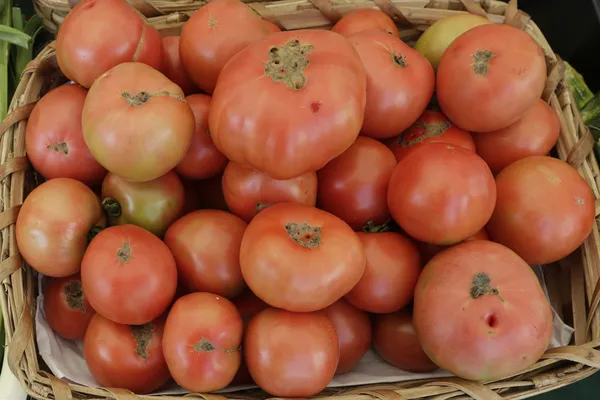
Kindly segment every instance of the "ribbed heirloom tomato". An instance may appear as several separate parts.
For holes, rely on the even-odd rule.
[[[188,76],[181,63],[179,51],[180,37],[178,36],[164,36],[162,40],[164,58],[163,63],[163,71],[165,75],[182,89],[186,96],[188,96],[199,91]]]
[[[332,31],[347,37],[359,32],[376,29],[384,31],[395,36],[399,36],[399,32],[397,27],[393,20],[388,15],[381,11],[376,9],[361,9],[359,10],[353,11],[345,15],[332,27]]]
[[[247,165],[280,180],[290,179],[318,169],[347,149],[357,137],[363,122],[366,90],[366,79],[364,69],[360,59],[350,43],[340,35],[324,30],[302,30],[298,31],[275,33],[247,47],[231,59],[222,71],[213,95],[209,117],[209,126],[214,143],[231,161]]]

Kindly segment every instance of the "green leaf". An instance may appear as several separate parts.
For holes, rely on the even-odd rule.
[[[0,41],[0,121],[2,121],[6,115],[8,108],[9,97],[8,90],[8,68],[10,60],[9,43],[4,41]],[[11,26],[12,7],[9,0],[0,0],[0,26],[5,27]]]
[[[4,25],[0,25],[0,41],[4,41],[24,48],[28,48],[31,40],[30,36],[10,26]]]
[[[23,71],[27,65],[33,58],[33,49],[36,38],[43,28],[43,22],[41,17],[36,14],[29,19],[22,30],[32,38],[30,45],[27,49],[21,48],[17,48],[15,53],[14,68],[15,80],[18,82]]]

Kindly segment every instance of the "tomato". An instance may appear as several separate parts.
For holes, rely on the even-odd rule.
[[[436,245],[428,243],[418,241],[415,243],[421,256],[422,264],[425,264],[431,260],[431,258],[440,252],[449,247],[449,246]],[[484,228],[480,230],[480,231],[464,240],[463,242],[474,240],[490,240],[488,235]]]
[[[432,68],[427,59],[404,43],[397,37],[380,30],[373,30],[356,33],[348,38],[358,52],[364,65],[367,77],[366,102],[365,115],[361,133],[378,139],[389,138],[410,127],[423,112],[429,103],[434,91],[435,76]]]
[[[53,277],[65,277],[78,272],[88,244],[88,236],[95,229],[95,225],[101,218],[102,210],[97,197],[90,189],[81,182],[68,178],[56,178],[43,183],[32,191],[26,198],[19,212],[16,223],[16,240],[20,253],[27,264],[42,274]]]
[[[240,263],[243,276],[250,289],[259,297],[271,306],[298,312],[307,312],[319,310],[332,304],[351,290],[361,278],[365,268],[365,253],[357,234],[343,221],[331,214],[309,206],[291,203],[280,203],[267,208],[260,213],[250,222],[242,240],[240,252]]]
[[[516,161],[529,156],[543,156],[548,154],[557,142],[560,132],[560,123],[553,109],[542,100],[538,100],[532,108],[525,113],[521,119],[506,128],[494,132],[474,134],[477,152],[486,162],[494,174],[498,174],[501,170]]]
[[[552,336],[553,324],[552,311],[534,272],[517,254],[502,245],[488,241],[469,241],[450,248],[434,257],[423,270],[415,291],[413,322],[425,352],[435,364],[459,377],[472,380],[491,381],[516,374],[534,364],[546,350]]]
[[[209,292],[229,298],[239,295],[245,287],[240,268],[240,246],[246,227],[246,223],[234,215],[221,210],[199,210],[186,215],[174,223],[166,233],[164,241],[174,255],[180,280],[191,292],[200,291]]]
[[[406,233],[418,240],[439,245],[448,245],[460,242],[483,228],[491,216],[496,202],[496,189],[493,176],[484,161],[474,153],[461,147],[440,143],[432,143],[413,151],[397,165],[389,183],[388,198],[388,205],[393,218]]]
[[[185,200],[184,187],[179,177],[171,171],[156,179],[145,182],[131,182],[111,173],[107,174],[102,186],[102,204],[109,216],[111,225],[133,224],[141,227],[160,237],[164,235],[167,229],[176,219],[182,215]]]
[[[163,54],[164,52],[163,70],[164,74],[173,82],[179,86],[187,96],[197,92],[198,90],[185,71],[182,66],[179,52],[180,36],[166,36],[162,38]]]
[[[238,0],[215,0],[193,13],[191,17],[184,25],[181,33],[180,48],[181,61],[189,77],[205,92],[212,93],[220,73],[224,66],[233,56],[252,43],[265,37],[270,33],[270,29],[259,16],[243,3]]]
[[[406,311],[400,311],[390,314],[375,315],[373,322],[373,345],[376,352],[389,364],[397,368],[414,373],[425,373],[437,370],[438,366],[432,362],[423,350],[412,321],[412,317],[410,313]]]
[[[241,346],[243,327],[242,320],[235,306],[226,299],[210,293],[203,292],[189,294],[179,299],[172,308],[167,319],[163,340],[163,350],[170,371],[175,381],[184,388],[193,392],[204,393],[216,391],[225,387],[231,382],[240,366],[241,358]]]
[[[475,143],[470,133],[459,128],[453,124],[440,112],[429,110],[425,110],[424,112],[414,124],[402,133],[386,142],[389,148],[393,151],[397,161],[400,162],[410,152],[426,144],[433,143],[444,143],[459,146],[471,151],[475,151]]]
[[[473,132],[490,132],[505,128],[518,120],[532,107],[540,97],[544,89],[546,81],[546,63],[544,53],[531,36],[519,29],[505,24],[487,24],[472,28],[457,38],[445,51],[438,68],[436,92],[438,102],[442,110],[451,121],[463,129]]]
[[[244,353],[250,374],[259,387],[271,395],[279,397],[297,397],[302,398],[314,395],[322,391],[334,376],[340,354],[337,334],[332,322],[322,313],[296,313],[270,308],[255,316],[250,322],[244,341]]]
[[[267,26],[268,30],[272,33],[280,32],[282,30],[276,24],[267,20],[264,20],[263,23]]]
[[[317,174],[313,172],[308,172],[295,178],[284,180],[273,179],[268,174],[231,162],[227,166],[223,175],[223,193],[229,209],[245,221],[250,222],[255,215],[263,209],[273,204],[284,202],[291,202],[315,206],[317,198]]]
[[[486,228],[492,240],[512,249],[529,264],[548,264],[562,259],[578,248],[589,235],[595,222],[595,207],[594,196],[587,182],[568,164],[558,159],[542,156],[532,156],[518,161],[503,170],[496,178],[497,194],[497,206]]]
[[[394,36],[399,36],[399,32],[397,27],[393,20],[388,15],[381,11],[376,9],[359,9],[351,12],[345,15],[332,27],[332,31],[342,35],[348,37],[356,33],[375,29],[382,30]]]
[[[162,65],[163,55],[161,40],[157,30],[146,23],[138,11],[125,1],[119,0],[83,0],[68,13],[61,25],[56,42],[56,54],[59,67],[65,76],[87,88],[91,87],[95,80],[107,71],[119,64],[132,61],[147,64],[156,69],[160,69]]]
[[[173,300],[177,286],[177,270],[174,259],[166,245],[151,233],[135,225],[120,225],[104,229],[92,240],[86,252],[81,265],[81,276],[84,291],[92,307],[106,318],[121,324],[140,325],[148,323],[161,315]]]
[[[65,339],[76,340],[83,339],[84,334],[89,323],[95,312],[88,302],[86,297],[83,292],[79,274],[75,274],[67,277],[59,278],[49,278],[43,286],[43,304],[44,314],[50,328]]]
[[[87,95],[82,116],[83,132],[85,141],[97,161],[111,172],[131,181],[149,181],[164,175],[178,164],[184,156],[190,146],[195,126],[193,113],[186,101],[180,88],[159,72],[141,63],[125,63],[117,66],[97,79]]]
[[[193,112],[196,124],[195,132],[189,149],[179,164],[175,167],[175,171],[181,176],[190,179],[204,179],[212,177],[222,173],[227,164],[228,160],[213,144],[208,126],[208,117],[210,105],[210,96],[199,94],[186,97],[187,101]]]
[[[372,332],[371,321],[368,314],[358,309],[342,299],[340,299],[322,311],[330,320],[334,327],[338,337],[339,347],[339,360],[335,374],[342,374],[351,371],[360,361],[370,348],[372,336]]]
[[[377,224],[384,224],[390,215],[387,204],[388,183],[396,165],[395,159],[391,151],[383,144],[373,139],[366,137],[359,137],[344,153],[328,163],[325,167],[318,171],[318,203],[320,208],[337,216],[343,220],[356,230],[362,229],[369,222]]]
[[[165,324],[164,318],[139,326],[122,325],[111,321],[97,313],[92,319],[86,332],[83,345],[84,357],[92,375],[101,386],[127,389],[135,393],[141,394],[153,392],[169,381],[170,375],[163,355],[162,344],[163,332]]]
[[[350,43],[341,36],[326,30],[301,30],[297,31],[275,33],[260,41],[249,46],[232,58],[222,71],[212,99],[209,125],[213,140],[218,149],[232,161],[246,165],[280,180],[292,179],[308,172],[316,171],[346,150],[358,136],[363,120],[366,92],[366,78],[362,62]]]
[[[25,143],[27,155],[33,167],[44,177],[48,179],[62,177],[76,179],[91,186],[102,181],[106,171],[92,156],[83,139],[81,120],[81,116],[87,91],[77,84],[67,84],[58,87],[43,96],[33,109],[27,123]]]

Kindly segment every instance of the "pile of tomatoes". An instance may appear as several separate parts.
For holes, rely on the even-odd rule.
[[[426,372],[441,367],[463,378],[488,381],[515,374],[536,362],[550,343],[553,322],[551,309],[530,264],[550,264],[572,253],[591,232],[595,214],[593,192],[573,167],[548,155],[557,140],[561,122],[541,97],[546,81],[546,62],[542,51],[527,33],[474,16],[451,17],[433,25],[413,49],[401,41],[395,23],[380,10],[359,10],[346,15],[330,30],[280,31],[237,0],[214,0],[192,15],[179,37],[161,37],[123,0],[83,0],[67,15],[56,42],[57,61],[70,82],[47,93],[36,105],[27,124],[26,151],[35,170],[47,180],[30,193],[21,207],[15,230],[18,246],[27,264],[44,275],[44,312],[50,326],[65,339],[83,340],[84,358],[98,384],[148,394],[172,379],[194,393],[217,391],[231,384],[255,383],[274,397],[304,397],[321,392],[335,375],[351,371],[372,345],[386,362],[407,371]]]

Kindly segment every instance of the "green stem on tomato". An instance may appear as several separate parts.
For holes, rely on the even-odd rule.
[[[118,218],[121,214],[121,207],[117,200],[116,200],[112,198],[108,197],[102,200],[102,206],[106,211],[108,215],[109,218]]]
[[[370,221],[362,228],[363,232],[368,233],[378,233],[387,232],[391,231],[391,227],[390,224],[391,220],[388,219],[384,224],[380,225],[375,225],[374,221]]]

